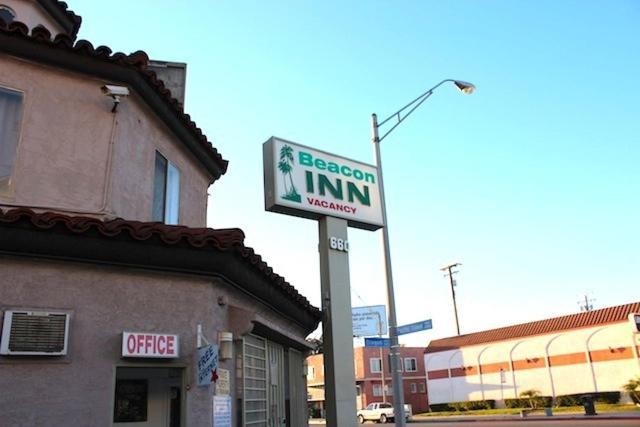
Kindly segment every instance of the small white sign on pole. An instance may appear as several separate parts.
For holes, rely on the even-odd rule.
[[[358,337],[375,336],[387,334],[387,326],[386,307],[383,305],[377,305],[375,306],[353,307],[352,310],[353,335]]]
[[[198,385],[202,386],[211,384],[213,379],[213,374],[216,370],[218,365],[218,346],[214,344],[210,344],[198,349],[198,361],[197,365],[198,369]]]

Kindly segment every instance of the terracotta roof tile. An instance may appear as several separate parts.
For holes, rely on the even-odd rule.
[[[598,325],[625,321],[630,313],[640,312],[640,301],[623,305],[548,319],[526,323],[469,334],[433,340],[429,344],[424,353],[430,353],[455,349],[462,347],[507,340],[580,328],[584,328]]]
[[[137,51],[128,55],[118,52],[114,54],[108,46],[99,46],[95,48],[88,40],[78,40],[75,44],[71,37],[61,32],[51,41],[51,34],[45,27],[35,27],[29,36],[29,29],[23,22],[15,21],[8,25],[0,18],[0,33],[10,37],[39,44],[55,50],[63,51],[117,65],[129,69],[135,70],[144,80],[161,98],[165,104],[169,106],[174,115],[191,134],[198,143],[203,152],[216,164],[220,172],[215,176],[215,180],[226,172],[228,163],[212,145],[202,131],[191,118],[188,114],[185,114],[178,100],[172,97],[170,90],[166,88],[164,82],[157,77],[156,73],[148,68],[149,59],[145,51]]]
[[[68,9],[68,5],[64,1],[52,0],[38,0],[38,3],[58,21],[63,28],[67,31],[70,37],[75,38],[80,28],[82,22],[82,18],[74,13],[74,12]]]
[[[54,231],[78,235],[95,236],[107,239],[123,239],[135,241],[145,241],[156,240],[167,246],[178,246],[185,245],[195,249],[234,253],[244,261],[248,267],[258,271],[277,289],[312,315],[319,320],[322,312],[315,307],[288,282],[281,276],[273,272],[272,268],[251,248],[244,245],[244,232],[238,228],[228,229],[192,228],[184,226],[176,226],[155,222],[145,222],[125,220],[120,218],[108,221],[102,221],[95,218],[79,216],[69,216],[53,212],[37,213],[25,208],[4,211],[0,208],[0,226],[9,226],[23,228],[32,228],[44,231]]]

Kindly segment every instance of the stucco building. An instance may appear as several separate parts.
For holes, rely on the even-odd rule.
[[[184,64],[152,62],[142,50],[128,55],[75,38],[82,20],[56,0],[0,0],[0,272],[0,415],[2,425],[79,426],[211,426],[215,416],[233,426],[307,425],[307,416],[303,362],[309,347],[304,338],[317,327],[322,315],[282,277],[276,274],[253,249],[245,246],[241,229],[206,229],[207,189],[226,172],[227,162],[187,114],[172,93],[184,91]],[[208,343],[221,346],[216,371],[208,370],[214,357],[202,351]],[[171,91],[155,71],[172,81]]]
[[[354,350],[354,359],[357,399],[356,398],[357,409],[361,409],[374,402],[385,402],[393,403],[393,390],[391,379],[389,352],[389,348],[357,347]],[[424,347],[400,347],[400,353],[404,395],[405,404],[410,404],[414,413],[424,412],[428,411],[428,400],[426,388],[426,377],[424,365]],[[307,357],[307,387],[309,404],[312,409],[324,410],[324,381],[323,358],[322,354],[318,354]]]
[[[429,404],[493,399],[499,405],[509,398],[518,398],[522,391],[536,389],[544,396],[554,397],[584,393],[617,392],[622,390],[622,385],[640,373],[640,302],[580,313],[431,341],[423,355],[427,369]]]

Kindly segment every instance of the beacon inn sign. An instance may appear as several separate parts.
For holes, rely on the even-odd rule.
[[[375,230],[383,226],[376,167],[273,137],[263,144],[265,192],[265,208],[269,211],[278,212],[313,219],[317,219],[324,216],[331,216],[346,219],[350,226],[370,230]]]

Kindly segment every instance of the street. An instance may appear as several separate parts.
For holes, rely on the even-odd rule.
[[[550,427],[557,426],[572,427],[577,426],[600,427],[636,427],[640,426],[640,418],[634,419],[606,419],[588,418],[582,419],[576,418],[566,419],[548,419],[498,420],[494,419],[486,420],[471,418],[467,420],[456,419],[448,420],[437,419],[426,421],[412,421],[407,424],[413,427],[442,426],[469,427],[487,427],[491,426],[510,427]],[[367,422],[364,426],[384,425],[393,427],[393,423],[380,424]],[[324,426],[324,424],[315,424],[310,422],[309,426]]]

